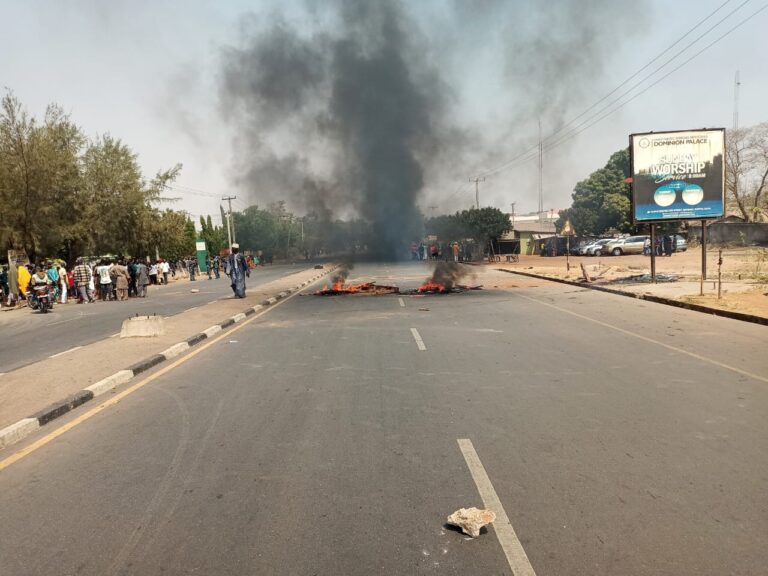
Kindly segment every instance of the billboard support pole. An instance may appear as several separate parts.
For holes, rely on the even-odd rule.
[[[653,222],[650,225],[650,241],[651,245],[650,247],[651,269],[651,277],[652,283],[656,284],[656,226]]]
[[[706,255],[707,247],[707,238],[706,221],[702,219],[701,224],[701,248],[702,252],[701,267],[701,276],[700,295],[704,296],[703,295],[703,287],[707,274],[707,260],[706,262],[707,254]]]

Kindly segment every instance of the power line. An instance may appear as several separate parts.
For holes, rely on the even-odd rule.
[[[615,88],[577,116],[562,126],[543,140],[548,141],[603,102],[665,54],[718,12],[733,0],[727,0],[690,29],[676,41],[656,56]],[[622,98],[643,82],[658,72],[707,34],[740,9],[751,0],[746,0],[691,42],[660,66],[617,98],[594,114],[584,122],[568,130],[570,133],[574,128],[578,128]],[[491,175],[507,168],[526,163],[538,155],[538,143],[537,146],[527,149],[506,162],[492,169],[479,173],[485,176]]]
[[[628,95],[637,88],[676,59],[692,46],[752,0],[745,0],[688,44],[674,55],[641,79],[633,84],[610,102],[598,110],[583,121],[568,129],[564,135],[557,138],[553,138],[557,132],[549,136],[545,140],[553,139],[558,141],[572,133],[579,133],[579,129],[583,126]],[[672,71],[673,72],[679,69],[713,44],[710,44],[686,60]],[[669,76],[670,72],[644,89],[633,97],[632,99],[648,90],[649,88],[658,84],[659,80],[663,79]],[[717,41],[732,31],[730,29],[725,35],[720,37]]]
[[[708,49],[716,44],[727,36],[763,11],[768,8],[768,4],[766,4],[741,21],[687,59],[679,65],[627,100],[614,108],[577,132],[570,135],[566,135],[547,147],[548,151],[560,145],[571,138],[577,135],[611,115],[641,95],[649,90],[674,73]]]
[[[763,11],[768,8],[768,4],[766,4],[739,22],[724,33],[698,51],[674,68],[628,99],[587,124],[582,123],[577,131],[572,130],[562,136],[544,147],[546,152],[559,146],[603,120],[631,102],[679,70],[684,66],[720,41]],[[532,148],[519,155],[504,167],[507,168],[516,167],[525,164],[538,157],[537,149]],[[605,110],[607,108],[602,108],[601,112]],[[617,103],[617,99],[612,103]]]
[[[712,12],[697,23],[687,32],[634,73],[613,89],[577,116],[573,118],[544,139],[548,140],[560,132],[593,109],[598,105],[607,99],[634,78],[649,67],[699,27],[733,0],[726,0]],[[751,0],[747,0],[740,5],[695,40],[657,69],[656,72],[673,60],[703,36],[717,26]]]

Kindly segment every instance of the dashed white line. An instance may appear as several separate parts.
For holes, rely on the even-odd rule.
[[[417,346],[420,351],[426,351],[426,347],[424,342],[416,328],[410,328],[412,334],[416,342]]]
[[[457,441],[485,507],[495,512],[497,517],[493,525],[497,538],[501,545],[514,576],[535,576],[535,572],[515,532],[479,457],[470,439],[458,439]]]
[[[110,334],[109,338],[114,338],[119,336],[120,334],[121,333],[116,333],[111,335]]]
[[[400,297],[401,298],[398,298],[400,308],[401,307],[405,307],[405,303],[402,297]]]
[[[64,355],[82,348],[82,346],[77,346],[53,355],[49,356],[49,358],[55,358]]]
[[[200,306],[194,306],[192,307],[191,307],[185,310],[185,312],[188,312],[196,309]]]

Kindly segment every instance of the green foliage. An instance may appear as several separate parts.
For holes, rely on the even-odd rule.
[[[570,221],[580,235],[598,235],[610,229],[622,232],[633,232],[631,213],[630,186],[624,180],[629,177],[629,149],[622,149],[613,154],[604,167],[594,172],[586,179],[577,183],[572,194],[573,203],[569,209],[562,211],[556,224],[557,230],[561,230],[566,220]]]
[[[497,208],[488,208],[476,209],[472,208],[450,215],[443,215],[428,219],[425,223],[426,234],[436,234],[441,241],[455,241],[468,238],[473,238],[481,245],[485,245],[489,239],[498,238],[511,229],[511,225],[507,216]]]
[[[460,221],[471,232],[473,237],[483,246],[491,239],[498,238],[511,229],[511,224],[508,217],[500,209],[488,207],[487,208],[464,210],[459,215]]]
[[[49,105],[41,122],[30,116],[13,93],[7,92],[0,103],[0,250],[23,247],[34,261],[42,257],[61,257],[71,262],[76,256],[92,254],[127,254],[139,256],[154,255],[156,249],[170,243],[180,242],[182,233],[190,234],[186,216],[180,213],[161,212],[151,205],[160,198],[165,186],[177,177],[181,169],[180,165],[158,173],[149,183],[144,180],[135,154],[118,139],[105,135],[89,141],[61,108]],[[193,244],[184,248],[183,253],[189,253],[195,248]]]

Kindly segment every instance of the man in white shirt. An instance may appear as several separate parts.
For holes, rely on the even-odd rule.
[[[109,262],[103,262],[96,268],[96,272],[99,278],[100,299],[103,301],[108,301],[111,297],[112,289],[112,285]]]
[[[163,284],[166,285],[168,284],[168,275],[170,271],[170,266],[168,262],[164,260],[161,262],[159,267],[163,277]]]

